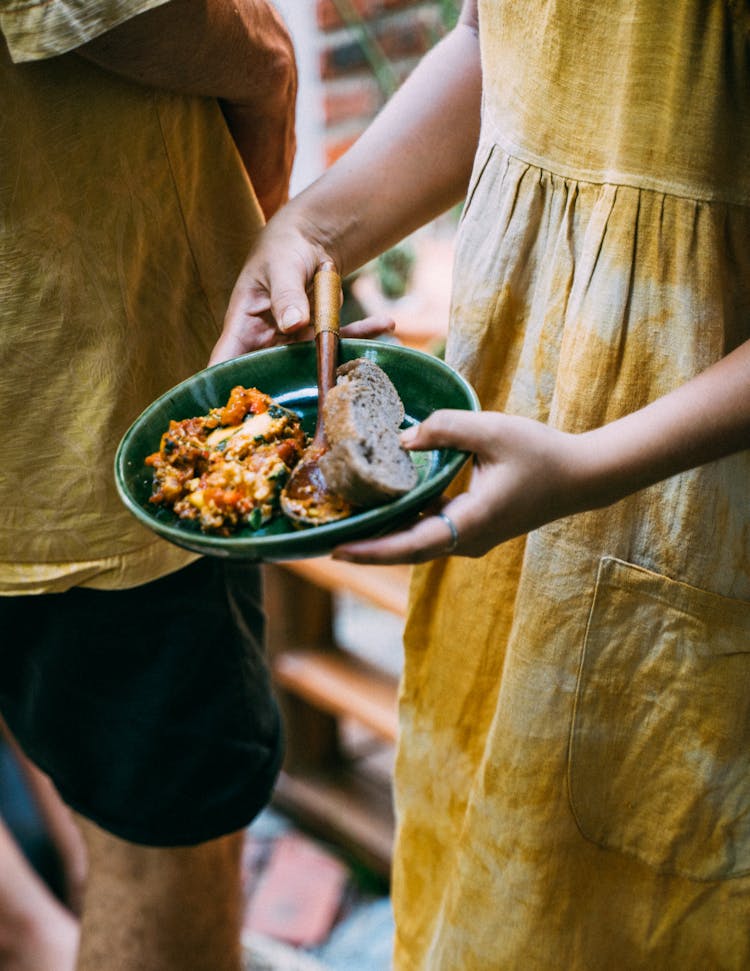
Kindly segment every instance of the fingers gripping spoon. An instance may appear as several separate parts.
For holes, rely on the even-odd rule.
[[[332,262],[326,260],[315,274],[313,286],[313,318],[316,350],[318,395],[317,420],[313,438],[292,472],[280,496],[281,509],[288,518],[300,525],[320,525],[347,517],[352,513],[352,505],[329,490],[319,464],[319,458],[327,449],[323,415],[323,407],[326,394],[336,384],[336,369],[338,365],[341,286],[341,279]]]

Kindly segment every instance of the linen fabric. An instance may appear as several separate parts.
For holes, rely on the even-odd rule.
[[[0,114],[3,126],[0,151],[0,395],[4,424],[0,492],[0,595],[62,591],[77,585],[109,589],[138,585],[177,569],[195,557],[156,537],[137,523],[118,498],[112,466],[117,443],[134,419],[160,394],[205,366],[221,328],[228,299],[262,215],[216,100],[191,98],[132,84],[84,60],[71,49],[156,4],[151,0],[115,0],[94,4],[78,0],[50,0],[44,3],[0,0]]]
[[[563,519],[494,549],[478,561],[449,557],[414,571],[407,629],[396,770],[397,846],[393,893],[397,930],[394,965],[401,971],[571,971],[692,968],[745,969],[750,961],[750,455],[745,451],[659,483],[605,509]],[[644,406],[690,379],[750,337],[750,20],[747,5],[716,0],[522,0],[512,3],[480,0],[480,36],[484,83],[482,135],[458,237],[447,358],[475,387],[485,408],[528,416],[572,433],[595,428]]]
[[[32,61],[65,53],[119,25],[138,14],[162,5],[168,0],[107,0],[93,4],[85,0],[3,0],[0,4],[0,26],[15,62]]]

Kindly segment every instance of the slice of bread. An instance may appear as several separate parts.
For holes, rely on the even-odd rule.
[[[329,488],[357,506],[372,506],[397,498],[417,485],[418,475],[408,453],[399,443],[399,428],[404,418],[404,407],[392,382],[378,364],[363,358],[358,358],[339,367],[337,371],[337,383],[326,395],[323,412],[328,449],[322,456],[319,463]]]

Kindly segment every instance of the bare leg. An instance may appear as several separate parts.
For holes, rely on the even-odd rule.
[[[0,819],[0,967],[5,971],[73,971],[78,943],[77,921],[56,899],[26,860],[4,823]]]
[[[23,775],[29,792],[41,817],[48,835],[60,859],[65,885],[65,903],[74,914],[79,915],[86,874],[86,856],[82,837],[70,810],[63,802],[49,777],[27,758],[5,724],[0,718],[0,731],[14,756]]]
[[[195,847],[166,849],[138,846],[114,837],[88,821],[78,818],[87,848],[89,867],[85,892],[78,971],[241,971],[240,931],[242,910],[240,864],[244,835],[242,831]]]

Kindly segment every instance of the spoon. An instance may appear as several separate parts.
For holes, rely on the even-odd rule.
[[[332,261],[324,261],[316,272],[313,283],[313,319],[316,350],[318,398],[316,427],[313,437],[292,472],[280,496],[281,511],[296,524],[311,526],[337,521],[350,515],[353,509],[352,505],[329,489],[319,465],[319,458],[327,449],[323,415],[323,406],[327,392],[335,385],[339,346],[341,279]]]

